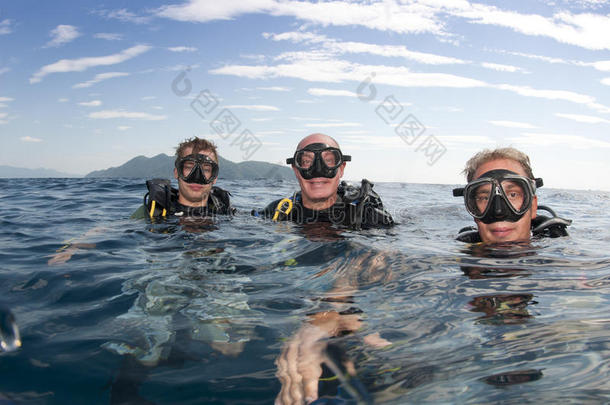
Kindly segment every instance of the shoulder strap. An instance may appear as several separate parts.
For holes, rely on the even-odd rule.
[[[338,191],[344,202],[354,207],[353,213],[350,217],[351,225],[356,229],[361,229],[363,225],[377,225],[392,226],[394,222],[390,214],[384,210],[382,201],[378,194],[373,189],[374,184],[366,179],[362,179],[360,187],[351,186],[343,181]]]
[[[550,217],[543,215],[537,215],[535,219],[532,220],[532,232],[534,236],[541,237],[549,237],[553,238],[565,236],[568,236],[566,227],[572,224],[572,220],[559,217],[552,209],[543,205],[538,206],[538,210],[547,211],[552,216]]]
[[[144,204],[147,209],[147,213],[149,217],[166,216],[169,214],[173,213],[173,203],[177,198],[178,190],[171,187],[171,181],[167,179],[154,179],[145,181],[149,192],[144,196]]]
[[[456,238],[456,240],[467,243],[477,243],[482,242],[477,228],[473,226],[468,226],[470,227],[465,227],[460,230]]]
[[[236,210],[231,206],[230,201],[230,192],[214,185],[211,192],[209,196],[209,200],[208,205],[211,201],[212,208],[221,214],[226,214],[230,215],[234,214]]]

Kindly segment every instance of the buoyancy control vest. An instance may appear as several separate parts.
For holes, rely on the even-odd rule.
[[[163,217],[171,215],[186,216],[207,216],[219,214],[224,215],[233,215],[236,210],[230,205],[230,193],[219,187],[213,186],[208,198],[207,206],[203,207],[196,207],[184,206],[178,202],[178,189],[171,187],[171,181],[167,179],[154,179],[145,181],[149,192],[144,197],[144,204],[147,214],[150,218]]]
[[[305,207],[302,202],[301,192],[297,192],[290,198],[279,199],[272,202],[264,210],[252,210],[252,215],[271,218],[275,221],[291,221],[300,224],[318,222],[328,222],[343,225],[355,229],[379,227],[389,227],[394,225],[394,221],[390,213],[385,210],[378,194],[372,190],[373,184],[364,178],[359,187],[347,184],[344,180],[340,184],[337,191],[337,200],[333,206],[323,210],[313,210]]]

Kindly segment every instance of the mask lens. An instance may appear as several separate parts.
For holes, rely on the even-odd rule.
[[[296,153],[295,159],[295,163],[298,168],[307,169],[308,169],[313,165],[315,158],[315,153],[310,151],[300,151]]]
[[[195,168],[196,162],[192,160],[183,160],[180,164],[181,168],[180,170],[182,173],[184,177],[188,177],[189,175],[193,170]]]
[[[492,190],[493,184],[490,182],[484,182],[484,183],[477,185],[468,189],[468,193],[467,206],[468,210],[475,216],[482,216],[486,210],[491,200],[492,196]]]
[[[529,206],[529,191],[526,184],[522,181],[514,179],[509,180],[504,180],[501,182],[501,186],[504,193],[508,202],[516,212],[520,212],[525,209]]]
[[[324,163],[328,168],[332,169],[338,166],[341,162],[341,157],[339,151],[335,150],[324,150],[326,151],[322,151],[321,156]]]

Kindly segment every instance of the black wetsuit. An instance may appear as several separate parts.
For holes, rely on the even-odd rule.
[[[236,210],[230,203],[230,193],[214,185],[208,197],[207,205],[203,207],[198,207],[184,206],[178,202],[178,190],[171,187],[170,181],[165,179],[153,179],[146,182],[149,191],[144,198],[144,204],[133,213],[131,217],[137,219],[151,217],[150,212],[154,202],[154,208],[152,216],[154,218],[171,215],[178,216],[204,217],[218,215],[233,215]],[[165,209],[165,216],[163,212]]]

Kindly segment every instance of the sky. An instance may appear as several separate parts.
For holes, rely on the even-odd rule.
[[[178,143],[195,135],[214,140],[222,157],[235,161],[253,160],[284,164],[302,137],[319,131],[337,139],[344,154],[353,156],[345,171],[345,179],[397,182],[463,184],[462,168],[472,155],[485,148],[512,146],[529,154],[535,177],[542,177],[548,188],[610,190],[610,3],[604,0],[528,0],[471,2],[464,0],[387,0],[345,1],[266,0],[88,1],[3,1],[0,7],[0,165],[33,168],[47,168],[80,175],[121,164],[138,155],[173,154]]]

